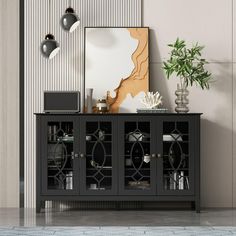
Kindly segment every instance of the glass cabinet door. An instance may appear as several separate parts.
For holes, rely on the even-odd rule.
[[[107,121],[102,119],[91,120],[93,119],[91,117],[90,120],[85,121],[82,126],[85,129],[83,133],[83,139],[85,139],[85,145],[83,145],[84,152],[82,160],[82,167],[84,183],[82,193],[90,195],[107,195],[115,193],[116,186],[115,165],[114,166],[115,159],[114,144],[113,146],[114,138],[114,124],[111,120]]]
[[[162,189],[158,189],[162,192],[166,194],[175,194],[179,192],[181,194],[191,194],[193,190],[193,159],[194,157],[192,152],[191,131],[188,121],[164,121],[162,124],[162,185]]]
[[[45,148],[43,172],[46,170],[47,173],[43,174],[46,178],[43,185],[45,189],[43,190],[48,193],[54,193],[58,194],[60,192],[66,193],[64,192],[72,193],[75,189],[75,172],[76,174],[74,157],[75,151],[75,129],[73,121],[64,121],[59,119],[59,121],[53,120],[48,120],[45,125],[46,125],[47,134],[45,134],[44,142],[46,142]]]
[[[153,158],[153,148],[151,143],[152,133],[152,122],[148,121],[144,121],[138,120],[130,120],[119,123],[122,128],[120,148],[119,156],[121,164],[120,167],[121,170],[120,175],[120,191],[124,194],[129,194],[140,195],[151,194],[155,192],[154,186],[155,186],[153,177],[155,170],[155,161]]]

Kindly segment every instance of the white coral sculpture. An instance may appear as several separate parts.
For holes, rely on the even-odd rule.
[[[151,109],[156,108],[160,105],[162,105],[162,97],[159,92],[154,93],[152,92],[148,92],[146,93],[144,98],[140,99],[141,103],[145,105],[147,107],[145,108]]]

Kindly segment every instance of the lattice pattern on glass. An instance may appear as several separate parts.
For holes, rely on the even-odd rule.
[[[165,190],[188,190],[190,186],[189,185],[189,126],[188,122],[164,122],[163,125],[163,177],[164,175],[163,181],[163,185]]]
[[[73,158],[74,152],[73,145],[74,141],[73,128],[73,122],[48,122],[48,145],[47,149],[48,151],[47,155],[48,161],[48,189],[67,190],[73,190]]]
[[[125,189],[132,190],[150,190],[150,163],[151,159],[150,152],[150,122],[125,122],[125,135],[124,139],[125,151],[124,155],[125,155],[124,163],[125,169],[125,177],[124,181],[125,185]]]
[[[112,186],[112,122],[86,122],[86,188],[89,190],[111,190]]]

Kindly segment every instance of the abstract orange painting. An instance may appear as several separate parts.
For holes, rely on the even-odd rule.
[[[136,109],[140,107],[140,98],[142,98],[149,89],[149,29],[145,27],[141,28],[86,28],[85,33],[85,88],[93,88],[94,92],[94,103],[97,99],[106,98],[111,113],[136,112]]]

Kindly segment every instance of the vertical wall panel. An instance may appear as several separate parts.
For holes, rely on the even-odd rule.
[[[0,30],[1,34],[0,41],[0,190],[0,207],[19,207],[19,39],[19,0],[0,0]]]
[[[24,140],[25,144],[24,148],[25,150],[25,207],[35,207],[35,177],[36,164],[35,141],[35,118],[33,113],[38,112],[43,112],[43,90],[80,90],[83,97],[83,67],[84,45],[84,35],[83,30],[85,26],[141,26],[141,0],[72,0],[72,6],[75,10],[81,19],[81,27],[71,34],[69,34],[60,28],[60,18],[66,9],[68,2],[67,0],[51,0],[51,31],[55,36],[56,40],[60,43],[61,52],[52,60],[48,60],[42,57],[40,53],[40,43],[49,31],[48,27],[49,19],[48,6],[49,0],[25,0],[25,86],[25,97],[24,95],[25,107],[24,113],[25,119],[25,136]]]

